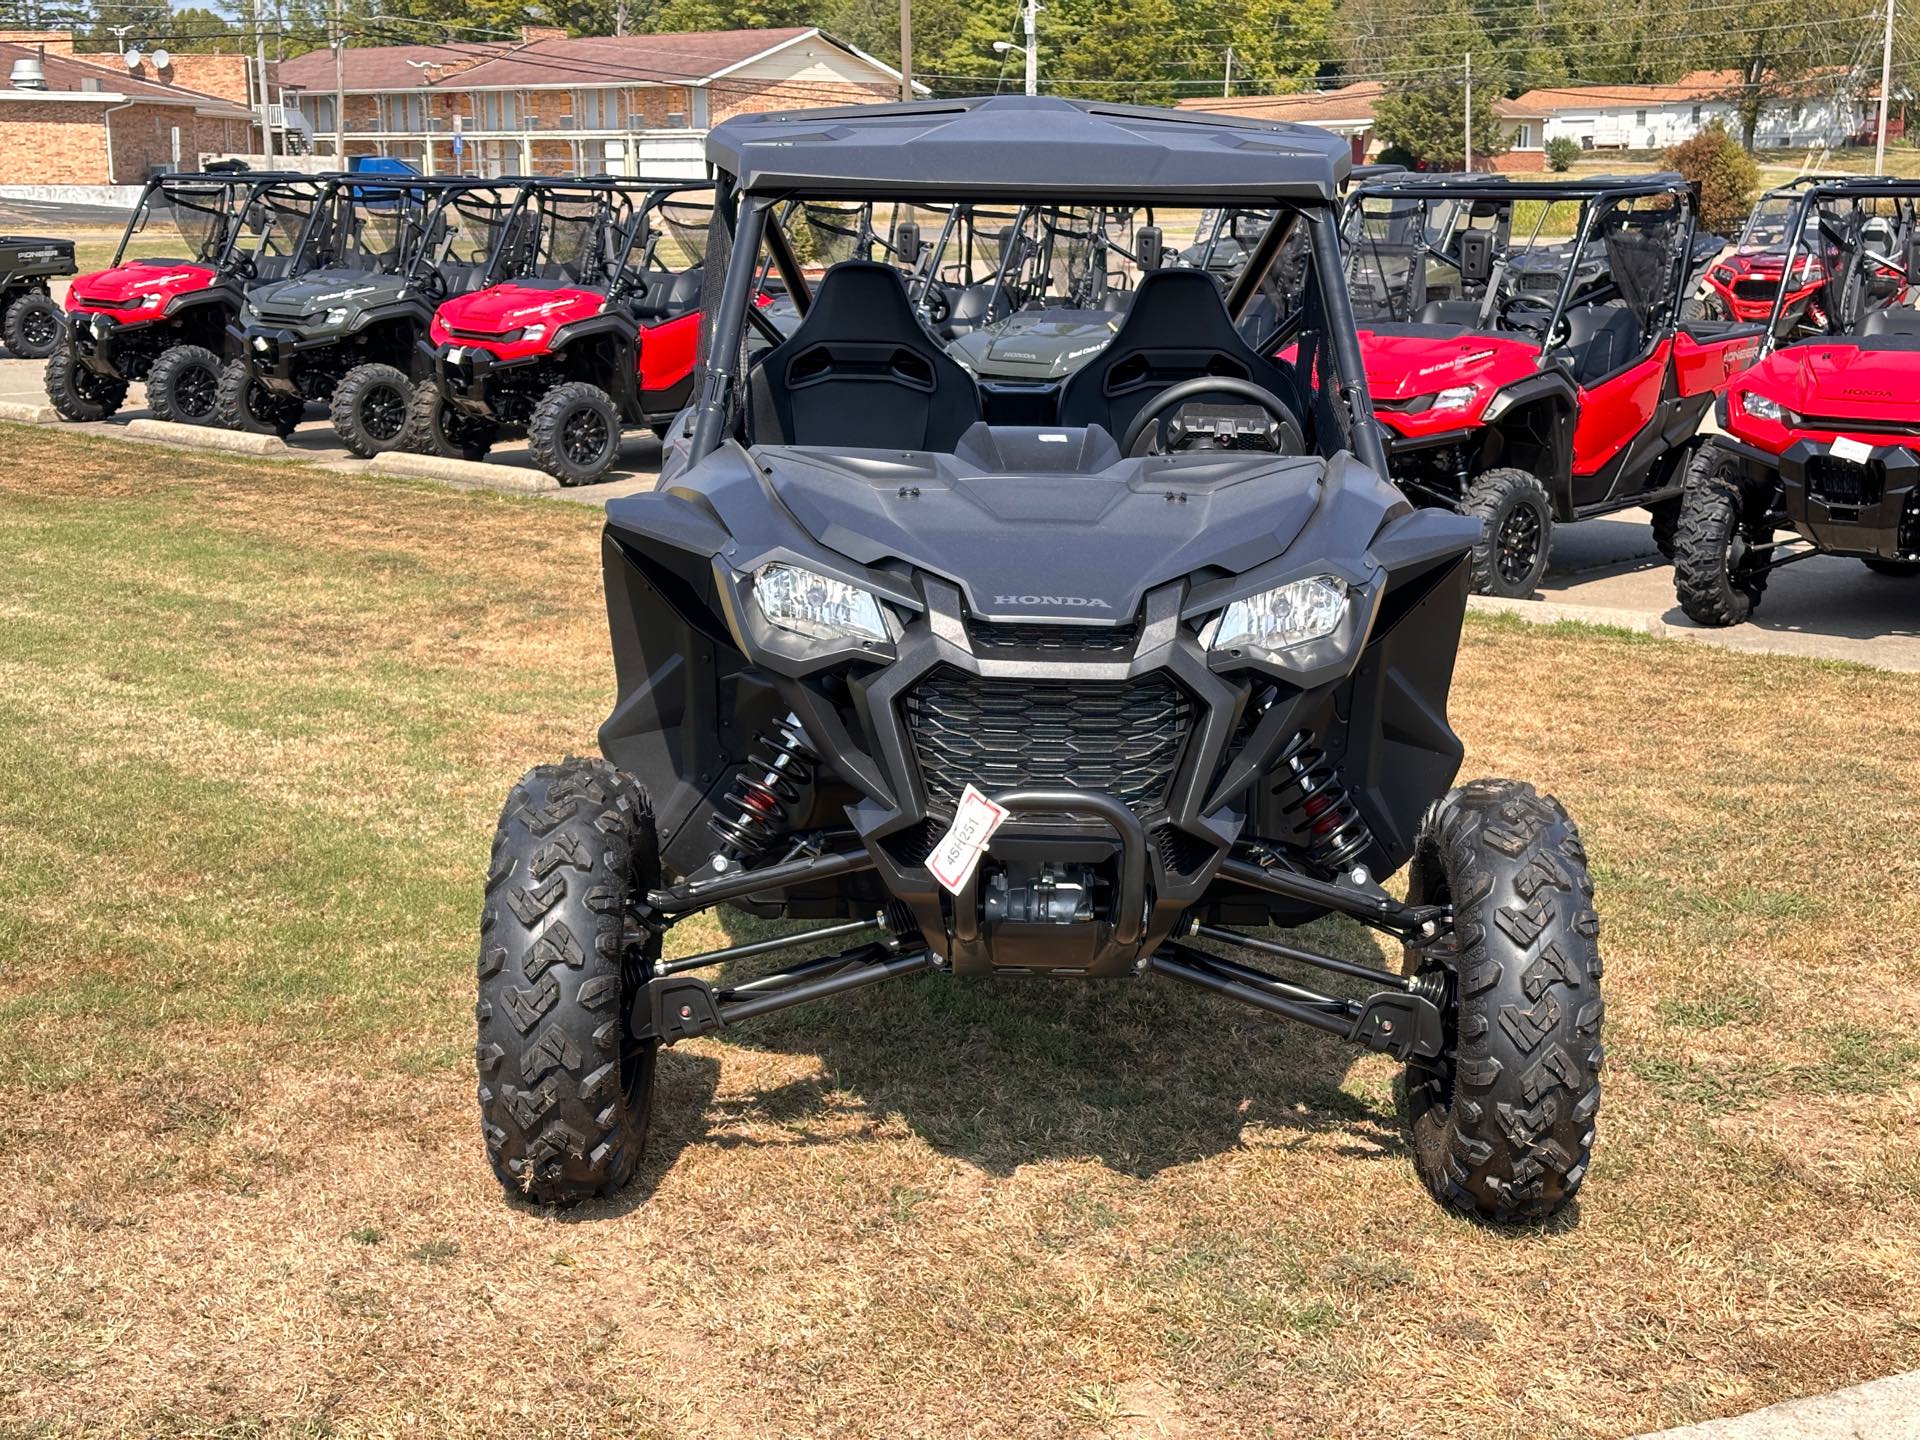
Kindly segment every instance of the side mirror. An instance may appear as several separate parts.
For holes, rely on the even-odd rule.
[[[1484,285],[1490,280],[1493,272],[1494,252],[1493,236],[1489,231],[1465,230],[1458,235],[1459,261],[1462,281],[1470,285]]]
[[[895,227],[893,243],[898,258],[905,264],[914,265],[919,261],[921,246],[921,233],[919,225],[912,221],[902,221]]]
[[[1231,234],[1236,241],[1245,246],[1256,245],[1266,230],[1269,222],[1258,215],[1242,212],[1234,215],[1231,222]]]
[[[1165,257],[1164,235],[1158,226],[1140,226],[1135,233],[1135,245],[1138,261],[1143,271],[1157,270],[1162,267]]]

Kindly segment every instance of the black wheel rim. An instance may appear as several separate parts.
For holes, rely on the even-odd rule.
[[[211,415],[216,407],[218,378],[214,371],[204,365],[188,366],[177,379],[174,391],[174,407],[181,413],[198,417]]]
[[[1519,584],[1531,579],[1540,554],[1543,532],[1540,516],[1530,506],[1519,506],[1509,512],[1503,521],[1496,537],[1496,565],[1501,578],[1509,584]]]
[[[597,462],[603,455],[608,443],[610,431],[606,418],[596,408],[584,407],[569,414],[562,426],[561,443],[562,450],[568,460],[577,465],[585,465]]]
[[[35,307],[23,318],[22,327],[23,337],[30,346],[36,348],[50,347],[58,336],[60,323],[57,316]]]
[[[396,387],[388,385],[370,387],[363,399],[361,409],[361,426],[371,438],[383,441],[397,437],[404,426],[406,406],[405,399]]]

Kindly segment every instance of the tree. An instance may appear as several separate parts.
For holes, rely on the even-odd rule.
[[[1709,231],[1720,234],[1732,232],[1747,214],[1759,176],[1756,162],[1716,119],[1691,139],[1664,152],[1663,164],[1701,186],[1700,223]]]
[[[1472,147],[1475,158],[1492,156],[1506,148],[1493,107],[1504,91],[1506,77],[1500,56],[1463,0],[1438,5],[1407,32],[1399,60],[1389,68],[1393,78],[1375,107],[1376,129],[1383,142],[1409,150],[1430,167],[1457,169],[1465,162],[1465,60],[1470,54],[1473,64]]]

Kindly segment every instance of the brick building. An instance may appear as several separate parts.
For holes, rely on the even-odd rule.
[[[315,153],[333,154],[339,125],[347,154],[378,154],[407,160],[428,173],[702,173],[701,140],[707,127],[735,113],[887,101],[899,97],[899,72],[811,27],[615,37],[575,37],[530,26],[518,43],[456,43],[346,49],[337,78],[332,51],[317,51],[280,64],[278,79],[310,128]],[[344,93],[344,115],[335,115],[336,83]]]
[[[258,149],[256,113],[248,107],[248,67],[243,56],[180,56],[162,73],[146,61],[131,71],[118,54],[75,53],[70,32],[0,32],[0,183],[74,186],[139,185],[154,166],[196,167],[202,156]]]

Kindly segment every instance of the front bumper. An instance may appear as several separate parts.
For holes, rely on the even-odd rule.
[[[1747,461],[1750,474],[1778,477],[1783,511],[1795,531],[1822,551],[1844,555],[1890,559],[1920,559],[1920,454],[1908,444],[1874,445],[1864,461],[1836,458],[1828,442],[1799,439],[1777,457],[1754,446],[1722,439]]]
[[[125,322],[108,315],[82,311],[71,311],[64,317],[70,346],[80,363],[93,372],[113,378],[140,379],[144,374],[153,352],[152,338],[160,320]]]
[[[418,362],[422,372],[434,377],[444,403],[460,412],[479,419],[497,419],[496,400],[500,381],[513,371],[535,364],[542,357],[532,356],[509,360],[501,358],[483,347],[472,344],[455,342],[439,346],[428,339],[418,343]]]
[[[236,352],[244,356],[254,377],[270,390],[291,395],[303,395],[298,379],[310,356],[338,347],[346,338],[344,332],[326,332],[315,336],[282,324],[255,324],[233,334]]]

